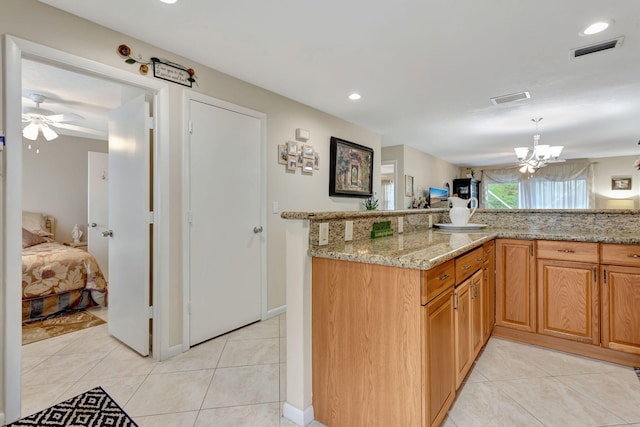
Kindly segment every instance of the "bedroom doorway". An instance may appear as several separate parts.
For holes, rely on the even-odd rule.
[[[3,229],[7,230],[2,239],[5,262],[3,266],[4,296],[4,311],[5,315],[3,356],[4,362],[3,394],[6,423],[20,418],[21,372],[21,360],[20,306],[8,302],[21,300],[20,282],[21,278],[19,239],[22,205],[22,168],[21,101],[22,96],[21,71],[21,62],[24,58],[41,61],[74,71],[87,73],[148,91],[151,95],[153,109],[156,113],[153,154],[159,160],[154,162],[152,195],[155,220],[152,228],[153,238],[153,268],[149,275],[154,280],[153,301],[155,307],[152,338],[154,351],[152,356],[158,360],[168,357],[168,317],[161,316],[167,309],[169,252],[168,247],[169,223],[162,218],[168,218],[169,207],[164,198],[164,192],[168,192],[169,174],[168,101],[168,88],[166,83],[150,79],[11,36],[5,36],[5,97],[7,106],[5,110],[6,136],[7,145],[4,150],[5,161],[12,166],[4,171],[5,190],[3,196],[5,210]],[[149,312],[147,303],[144,312]],[[149,218],[148,210],[145,216]]]

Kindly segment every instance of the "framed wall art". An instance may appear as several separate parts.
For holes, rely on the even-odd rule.
[[[612,190],[631,190],[632,188],[632,181],[631,177],[612,177]]]
[[[367,198],[373,196],[373,149],[335,137],[331,137],[330,144],[330,165],[329,196],[352,197]]]
[[[405,196],[408,197],[413,197],[414,193],[414,180],[413,176],[409,175],[405,175]]]
[[[279,144],[278,147],[278,163],[281,164],[287,164],[288,156],[288,149],[286,144]]]

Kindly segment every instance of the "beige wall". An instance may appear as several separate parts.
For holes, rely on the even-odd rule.
[[[138,73],[138,67],[126,64],[116,52],[117,46],[124,43],[130,46],[136,55],[163,57],[196,69],[198,84],[193,90],[267,114],[267,182],[268,242],[267,253],[268,309],[275,309],[285,304],[284,221],[276,214],[271,213],[272,202],[277,201],[281,210],[360,210],[361,199],[328,198],[329,137],[334,136],[374,148],[374,192],[379,190],[380,136],[372,132],[194,62],[178,55],[76,17],[33,0],[3,0],[0,4],[0,27],[2,32],[134,73]],[[181,343],[182,321],[182,234],[182,181],[182,105],[185,87],[169,83],[171,159],[169,203],[171,207],[170,240],[170,332],[169,346]],[[283,165],[277,164],[277,146],[295,137],[295,129],[300,127],[311,131],[310,142],[320,154],[320,169],[310,176],[286,173]]]
[[[634,163],[640,156],[622,156],[617,157],[590,159],[595,162],[594,169],[594,183],[597,209],[606,208],[606,203],[608,199],[630,199],[634,201],[634,206],[636,209],[640,207],[640,172],[633,167]],[[632,177],[632,188],[629,190],[612,190],[612,186],[611,181],[612,177]]]
[[[71,230],[76,222],[84,234],[81,240],[86,240],[88,163],[88,151],[108,152],[108,142],[60,135],[57,139],[48,142],[40,143],[40,153],[27,149],[29,140],[23,140],[23,209],[35,212],[43,212],[53,216],[56,221],[56,240],[62,243],[71,240]]]
[[[397,160],[398,187],[396,188],[397,200],[401,200],[400,206],[396,209],[406,209],[411,204],[412,198],[405,196],[405,175],[411,175],[414,179],[414,195],[419,196],[425,195],[430,187],[444,188],[446,183],[452,184],[452,180],[458,177],[459,167],[426,153],[420,151],[406,145],[398,145],[400,146],[382,147],[382,160]]]

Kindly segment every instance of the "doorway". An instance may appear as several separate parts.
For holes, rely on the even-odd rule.
[[[150,79],[21,39],[6,35],[5,40],[5,94],[7,107],[5,111],[6,139],[7,143],[4,149],[5,164],[12,166],[4,171],[5,190],[3,196],[4,209],[3,228],[6,232],[2,239],[5,262],[3,266],[3,295],[5,319],[3,332],[4,336],[3,356],[5,373],[2,385],[4,398],[5,422],[12,422],[20,418],[21,372],[21,316],[18,301],[20,301],[21,253],[19,241],[22,205],[22,152],[21,117],[22,78],[21,61],[25,58],[50,63],[66,69],[79,71],[110,80],[137,87],[152,93],[154,110],[157,114],[154,119],[155,128],[154,149],[153,195],[155,218],[153,230],[153,269],[150,273],[154,280],[153,304],[155,308],[155,320],[153,324],[153,336],[154,358],[160,360],[168,357],[168,316],[161,316],[168,311],[169,243],[169,223],[163,219],[169,217],[168,197],[164,195],[168,191],[169,183],[168,88],[166,83]]]
[[[396,161],[394,160],[381,161],[381,174],[380,172],[381,185],[380,210],[396,210],[396,199],[395,195],[396,187]]]

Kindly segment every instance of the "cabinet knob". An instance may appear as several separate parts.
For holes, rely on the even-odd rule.
[[[640,258],[640,255],[638,254],[629,254],[628,256],[631,258]]]

